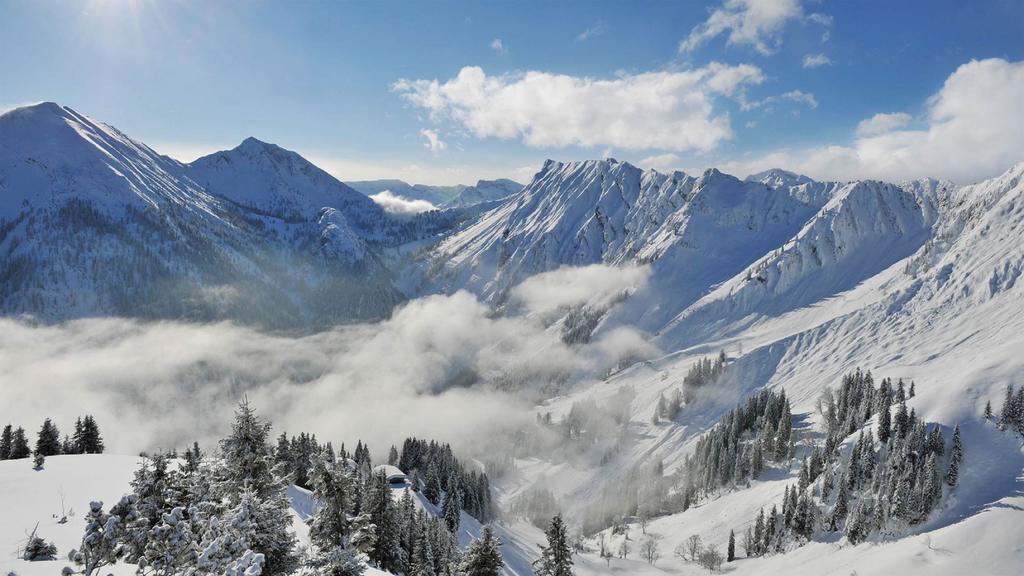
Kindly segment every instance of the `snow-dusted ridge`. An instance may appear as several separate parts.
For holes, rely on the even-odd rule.
[[[47,321],[104,315],[211,320],[225,318],[271,327],[326,327],[343,320],[384,318],[402,298],[380,253],[386,248],[436,235],[477,213],[475,208],[431,212],[411,219],[393,219],[376,204],[293,152],[249,137],[235,148],[184,164],[161,155],[110,126],[51,102],[11,110],[0,117],[0,309],[6,315],[29,315]]]

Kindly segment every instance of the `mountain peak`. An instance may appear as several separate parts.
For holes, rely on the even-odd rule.
[[[43,114],[47,114],[63,116],[67,114],[68,109],[52,101],[45,101],[34,104],[17,107],[7,111],[3,115],[13,114],[18,115]]]
[[[745,180],[749,182],[759,182],[771,187],[792,186],[813,182],[812,179],[806,176],[778,168],[774,168],[746,176]]]

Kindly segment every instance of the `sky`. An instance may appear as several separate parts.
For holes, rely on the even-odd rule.
[[[811,0],[419,2],[252,2],[123,0],[0,0],[0,110],[41,101],[55,101],[112,125],[161,152],[184,161],[238,144],[248,135],[295,150],[343,180],[399,178],[412,183],[451,184],[501,176],[527,182],[547,158],[566,160],[612,157],[650,168],[697,173],[712,166],[740,176],[775,166],[823,179],[875,178],[897,180],[931,176],[967,183],[999,174],[1024,157],[1024,2],[1013,0],[931,0],[832,2]]]

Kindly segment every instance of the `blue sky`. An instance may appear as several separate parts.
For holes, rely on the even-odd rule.
[[[1024,63],[1024,1],[866,1],[756,0],[599,2],[259,2],[87,0],[82,2],[0,1],[0,109],[53,99],[110,124],[168,154],[187,161],[202,153],[232,147],[249,135],[298,151],[346,180],[393,177],[424,183],[453,183],[503,175],[525,181],[545,158],[576,159],[612,156],[650,167],[697,171],[713,165],[738,174],[776,164],[821,178],[941,176],[967,181],[992,175],[1024,159]],[[977,157],[979,143],[996,150]]]

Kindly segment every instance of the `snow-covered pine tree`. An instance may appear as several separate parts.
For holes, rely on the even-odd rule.
[[[426,522],[421,522],[416,527],[416,535],[414,543],[413,552],[408,564],[408,569],[404,571],[407,576],[436,576],[436,571],[434,555],[430,539],[427,532]]]
[[[216,488],[220,495],[229,503],[238,504],[243,494],[251,493],[255,502],[253,520],[256,527],[256,535],[251,545],[252,551],[265,556],[264,572],[269,575],[289,573],[297,567],[299,560],[295,550],[295,537],[291,530],[290,502],[286,494],[286,486],[272,474],[272,451],[267,441],[271,425],[259,419],[247,400],[243,400],[236,411],[231,434],[221,441],[222,470]]]
[[[13,429],[11,424],[4,425],[4,427],[0,436],[0,460],[5,460],[9,458],[13,441]]]
[[[400,544],[401,535],[396,507],[391,496],[391,490],[383,469],[369,478],[364,497],[363,511],[369,516],[369,520],[376,528],[376,541],[369,555],[370,559],[382,570],[391,571],[396,571],[401,568],[402,558],[402,550]]]
[[[166,576],[186,573],[195,566],[198,555],[197,545],[194,541],[192,529],[183,508],[175,507],[169,512],[162,514],[161,522],[150,530],[143,557],[138,560],[139,573]]]
[[[334,547],[346,543],[350,532],[348,512],[351,506],[353,480],[346,466],[336,467],[327,452],[323,451],[313,459],[313,464],[310,474],[310,479],[313,489],[313,496],[318,506],[316,513],[310,521],[310,538],[312,543],[325,550],[330,550]]]
[[[480,537],[471,542],[463,556],[460,571],[466,576],[498,576],[500,570],[504,563],[500,550],[501,543],[494,534],[492,527],[488,524],[483,527]],[[611,552],[605,552],[610,556]]]
[[[97,576],[102,568],[118,561],[124,552],[120,544],[120,538],[123,531],[119,517],[105,513],[102,501],[92,501],[90,505],[90,509],[85,518],[86,526],[80,548],[69,552],[69,560],[82,567],[81,573],[85,576]]]
[[[457,534],[459,529],[460,521],[461,499],[461,493],[457,481],[454,476],[449,479],[448,487],[442,508],[442,515],[449,530],[452,534]]]
[[[426,484],[423,491],[424,496],[432,503],[436,505],[440,503],[441,491],[442,491],[441,484],[440,473],[436,464],[432,461],[428,464],[427,473]]]
[[[61,448],[60,434],[57,428],[52,422],[50,418],[46,418],[37,436],[34,453],[44,456],[51,456],[60,454]]]
[[[19,427],[13,431],[11,446],[8,456],[9,459],[18,459],[30,457],[31,452],[25,431],[22,427]]]
[[[81,453],[90,454],[99,454],[104,452],[105,446],[99,428],[92,415],[86,415],[82,420],[82,427],[81,436],[78,445]]]
[[[727,549],[727,561],[732,562],[736,559],[735,550],[735,537],[734,530],[730,530],[730,532]]]
[[[891,399],[888,393],[882,392],[879,408],[878,428],[878,438],[883,444],[888,442],[891,432],[892,425],[890,412],[891,404]]]
[[[553,517],[549,527],[546,531],[547,545],[542,547],[541,557],[533,563],[536,576],[572,576],[573,561],[571,555],[571,551],[568,545],[566,528],[560,514]]]
[[[36,526],[28,537],[25,545],[21,552],[21,559],[28,561],[46,561],[55,560],[57,555],[57,547],[51,542],[46,542],[45,539],[38,535]]]
[[[963,459],[963,448],[959,424],[957,424],[954,429],[949,465],[945,479],[946,484],[952,488],[958,485],[959,469]]]

